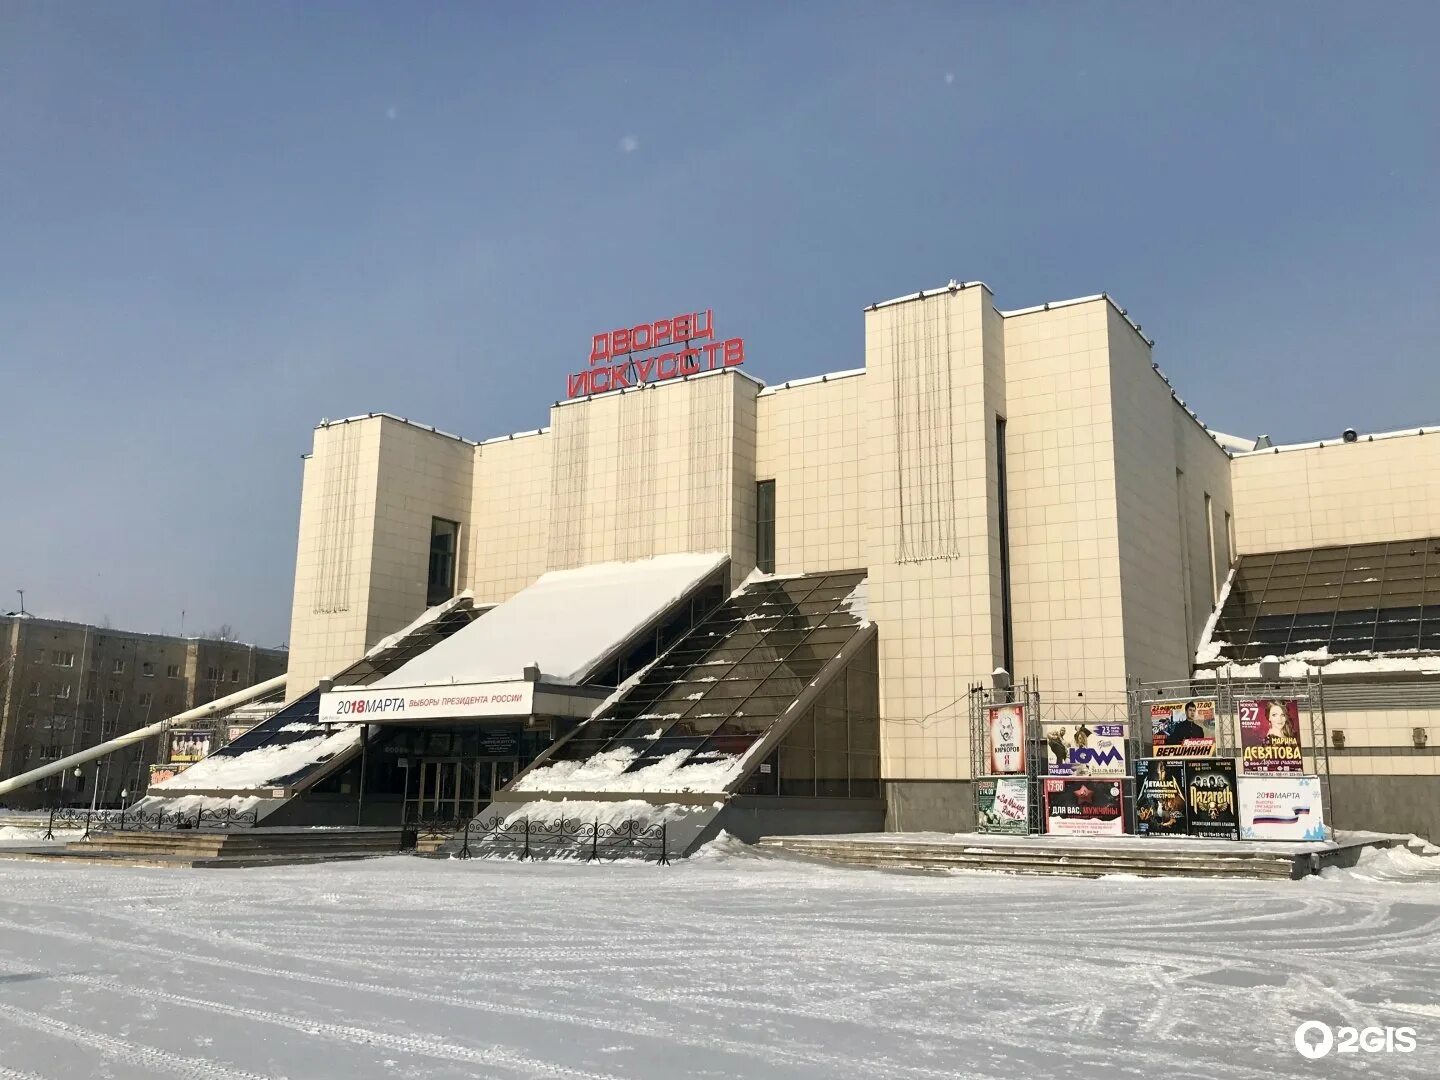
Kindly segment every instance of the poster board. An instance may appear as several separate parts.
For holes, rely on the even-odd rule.
[[[1041,728],[1045,747],[1045,773],[1054,776],[1086,776],[1123,777],[1127,775],[1126,745],[1127,727],[1121,723],[1103,723],[1087,724],[1081,721],[1043,723]]]
[[[977,824],[979,832],[1018,835],[1029,835],[1029,781],[1023,777],[990,777],[977,780],[978,806]]]
[[[1153,757],[1210,757],[1216,754],[1216,702],[1208,697],[1178,700],[1151,702],[1150,709],[1152,734],[1151,753]]]
[[[1096,778],[1066,778],[1046,777],[1041,780],[1047,834],[1071,836],[1124,836],[1123,781],[1118,779]]]
[[[1319,778],[1314,776],[1241,776],[1237,780],[1241,839],[1256,840],[1317,841],[1326,840]]]
[[[150,764],[149,769],[149,786],[154,786],[174,778],[189,767],[185,764]]]
[[[1273,698],[1238,701],[1238,722],[1242,755],[1242,773],[1249,775],[1302,774],[1303,769],[1298,700]]]
[[[986,728],[987,772],[992,775],[1013,775],[1026,773],[1025,752],[1025,732],[1026,708],[1023,703],[1013,702],[986,706],[985,718]]]
[[[1186,761],[1161,757],[1139,758],[1135,763],[1135,835],[1140,836],[1188,836],[1189,821]]]
[[[192,763],[202,760],[211,753],[212,732],[196,730],[175,730],[170,733],[170,761],[177,763]]]
[[[1186,795],[1189,817],[1189,836],[1205,839],[1239,839],[1237,779],[1235,760],[1224,758],[1208,759],[1193,759],[1185,762]]]

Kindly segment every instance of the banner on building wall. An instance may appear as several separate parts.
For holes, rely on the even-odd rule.
[[[188,765],[182,764],[151,764],[149,768],[149,784],[153,786],[167,781],[184,772]]]
[[[187,730],[179,730],[170,732],[170,761],[178,763],[191,763],[199,761],[208,756],[211,751],[213,733],[209,731]]]
[[[987,771],[994,775],[1024,774],[1026,770],[1025,755],[1025,707],[1021,702],[987,706],[986,714],[987,742]]]
[[[1317,776],[1250,776],[1240,775],[1237,780],[1241,839],[1305,841],[1320,841],[1325,839],[1320,783]]]
[[[1044,796],[1044,806],[1047,834],[1081,836],[1118,836],[1124,834],[1123,794],[1122,781],[1100,778],[1046,778],[1041,780]]]
[[[233,743],[250,729],[252,725],[229,725],[226,731],[226,744]]]
[[[1126,746],[1126,725],[1118,723],[1098,723],[1091,725],[1077,721],[1066,723],[1053,722],[1041,724],[1046,756],[1046,774],[1060,776],[1093,776],[1122,777],[1127,775]]]
[[[1242,752],[1242,771],[1247,774],[1298,774],[1303,772],[1298,700],[1290,699],[1255,699],[1239,701],[1238,706],[1239,729]]]
[[[1210,757],[1216,753],[1216,709],[1214,699],[1191,699],[1185,700],[1154,702],[1150,705],[1152,737],[1152,757]]]
[[[1187,836],[1189,818],[1185,760],[1150,757],[1137,759],[1135,763],[1135,834],[1141,836]]]
[[[977,780],[978,801],[978,828],[980,832],[1025,835],[1029,834],[1029,782],[1027,778],[996,777]]]
[[[533,711],[535,683],[523,679],[489,683],[467,684],[447,684],[379,689],[336,690],[321,695],[318,719],[323,722],[346,721],[358,723],[375,723],[499,716],[512,717],[529,715]]]
[[[1216,758],[1212,759],[1194,759],[1184,762],[1189,819],[1189,834],[1194,837],[1209,839],[1237,839],[1239,834],[1237,780],[1235,761],[1229,759]]]

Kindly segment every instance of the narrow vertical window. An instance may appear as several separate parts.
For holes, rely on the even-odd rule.
[[[451,598],[455,592],[456,558],[458,546],[459,523],[432,517],[427,587],[427,606],[434,606]]]
[[[1233,519],[1230,511],[1224,513],[1226,545],[1226,558],[1225,562],[1227,573],[1235,560],[1235,540]]]
[[[1014,639],[1008,521],[1008,494],[1006,448],[1006,419],[997,415],[996,420],[997,476],[998,498],[997,505],[1001,598],[1003,665],[1007,672],[1014,674]]]
[[[762,573],[774,573],[776,562],[776,525],[775,480],[771,479],[756,482],[756,566]]]
[[[1218,599],[1217,556],[1215,538],[1215,527],[1212,498],[1207,491],[1204,495],[1205,520],[1207,549],[1209,564],[1209,575],[1212,598],[1212,608]]]

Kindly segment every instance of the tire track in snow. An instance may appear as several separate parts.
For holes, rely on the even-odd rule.
[[[668,1042],[698,1050],[729,1053],[770,1063],[778,1061],[797,1066],[820,1067],[832,1075],[883,1075],[889,1078],[910,1076],[922,1080],[984,1080],[984,1074],[961,1073],[951,1069],[942,1070],[909,1063],[859,1061],[849,1056],[715,1038],[697,1039],[690,1031],[659,1021],[639,1023],[618,1017],[592,1017],[489,1000],[485,1001],[448,994],[369,984],[310,973],[253,965],[227,958],[159,949],[154,946],[107,939],[46,926],[24,925],[0,918],[0,927],[47,935],[92,946],[143,953],[148,959],[163,958],[168,962],[190,962],[259,976],[269,981],[286,980],[342,989],[348,992],[361,991],[404,1000],[447,1005],[466,1010],[537,1020],[553,1026],[569,1025],[633,1037]],[[861,1068],[870,1065],[884,1065],[878,1072]]]
[[[211,1001],[192,995],[182,995],[90,975],[74,974],[57,976],[59,980],[81,984],[103,992],[193,1009],[225,1017],[241,1017],[310,1035],[317,1035],[357,1045],[377,1046],[397,1052],[452,1061],[504,1068],[529,1076],[549,1076],[588,1080],[625,1080],[617,1075],[574,1068],[516,1053],[497,1044],[482,1048],[449,1042],[439,1035],[395,1035],[359,1026],[304,1019],[285,1013]]]
[[[51,1035],[76,1045],[93,1050],[102,1055],[144,1068],[151,1075],[160,1072],[173,1072],[192,1080],[271,1080],[269,1075],[231,1068],[215,1062],[184,1056],[80,1026],[4,1003],[0,1003],[0,1016],[23,1028]]]

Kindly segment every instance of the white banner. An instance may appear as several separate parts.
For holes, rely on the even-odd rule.
[[[1324,841],[1325,835],[1319,777],[1309,776],[1240,776],[1237,782],[1241,839],[1305,841]]]
[[[319,720],[327,722],[346,721],[374,723],[503,716],[529,716],[533,711],[535,683],[523,680],[504,682],[388,688],[367,688],[332,691],[321,696]]]

